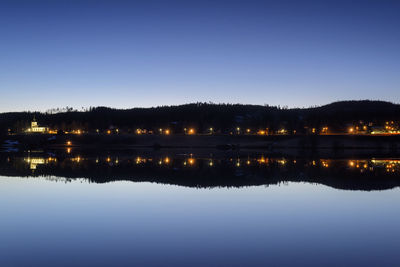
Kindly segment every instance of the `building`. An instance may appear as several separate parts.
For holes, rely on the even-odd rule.
[[[50,130],[46,127],[40,127],[37,122],[35,118],[33,118],[33,121],[31,123],[31,127],[26,129],[25,132],[28,133],[46,133]]]

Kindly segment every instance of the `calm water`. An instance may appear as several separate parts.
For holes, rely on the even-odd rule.
[[[400,171],[400,160],[376,158],[333,159],[268,157],[262,154],[240,155],[202,155],[188,154],[166,155],[113,155],[105,153],[100,155],[2,155],[0,163],[0,266],[288,266],[399,266],[400,262]]]

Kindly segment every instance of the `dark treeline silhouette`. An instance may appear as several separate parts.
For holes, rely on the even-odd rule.
[[[387,102],[362,100],[364,101],[349,101],[337,102],[319,107],[290,109],[277,107],[253,105],[196,103],[177,106],[166,106],[150,108],[116,109],[104,107],[91,108],[84,111],[78,111],[71,108],[58,109],[62,112],[56,112],[57,108],[47,113],[31,112],[0,113],[0,135],[4,135],[9,131],[18,132],[26,129],[34,116],[40,124],[56,129],[67,130],[81,129],[85,131],[93,131],[117,128],[125,132],[132,132],[137,128],[155,129],[168,127],[175,133],[182,133],[184,127],[193,127],[198,132],[204,132],[211,127],[217,132],[226,133],[237,127],[260,129],[268,128],[272,131],[284,128],[291,132],[295,129],[297,133],[306,133],[308,128],[316,128],[319,132],[321,127],[328,126],[330,130],[340,132],[345,131],[349,124],[353,124],[362,121],[376,125],[383,125],[385,121],[400,119],[400,105]]]
[[[184,167],[183,163],[185,159],[170,158],[169,163],[165,165],[165,157],[163,165],[158,165],[158,159],[151,162],[137,164],[134,158],[120,158],[116,164],[116,157],[111,157],[110,161],[98,160],[96,158],[84,159],[58,157],[58,160],[44,165],[38,165],[35,170],[31,170],[26,158],[16,157],[6,157],[0,155],[0,175],[24,177],[48,177],[52,179],[59,177],[69,179],[84,178],[93,183],[105,183],[115,181],[151,182],[199,188],[228,187],[237,187],[259,185],[274,185],[289,182],[302,182],[322,184],[335,188],[349,190],[382,190],[394,188],[400,186],[397,169],[396,173],[388,172],[384,166],[374,167],[373,171],[368,168],[362,166],[358,169],[355,162],[354,167],[349,167],[349,160],[327,160],[329,167],[317,159],[287,159],[279,158],[275,160],[269,159],[268,165],[260,164],[253,160],[250,165],[245,165],[246,158],[242,158],[242,165],[238,166],[228,158],[222,158],[214,161],[213,165],[209,166],[210,159],[196,159],[192,166]],[[279,161],[285,161],[284,165]]]

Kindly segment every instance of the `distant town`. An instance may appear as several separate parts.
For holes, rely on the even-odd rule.
[[[36,134],[53,135],[57,134],[76,135],[96,134],[101,135],[239,135],[255,136],[296,135],[396,135],[400,134],[400,105],[387,102],[363,100],[365,101],[342,101],[319,107],[299,109],[289,109],[280,107],[230,104],[197,103],[178,106],[166,106],[154,108],[137,108],[122,110],[102,107],[90,108],[84,111],[78,111],[70,108],[55,110],[43,113],[35,112],[28,112],[6,113],[0,114],[0,134],[15,135],[29,135]]]
[[[184,127],[178,134],[193,135],[211,135],[215,134],[244,135],[295,135],[300,133],[314,135],[333,135],[337,134],[360,135],[400,135],[400,124],[396,121],[387,121],[382,125],[376,125],[371,122],[360,121],[354,124],[348,124],[347,131],[343,132],[335,131],[330,130],[329,126],[324,126],[320,128],[317,128],[305,126],[303,131],[293,130],[282,128],[275,130],[271,130],[268,128],[243,128],[239,126],[233,127],[227,131],[217,130],[213,127],[210,127],[204,131],[199,131],[195,128],[188,128]],[[95,129],[95,131],[91,131],[87,129],[82,129],[78,128],[65,130],[39,125],[37,120],[34,117],[29,127],[20,132],[8,128],[8,135],[17,134],[70,134],[74,135],[91,134],[104,134],[108,135],[117,134],[126,134],[145,135],[149,134],[166,135],[175,134],[170,128],[151,128],[121,129],[111,126],[107,129]]]
[[[323,106],[303,109],[291,109],[267,106],[197,103],[178,106],[170,106],[151,108],[138,108],[123,110],[101,107],[80,111],[69,109],[58,112],[21,112],[0,114],[0,151],[44,151],[63,150],[66,155],[73,153],[80,149],[125,149],[148,148],[156,149],[167,148],[202,148],[224,150],[259,149],[274,151],[281,149],[296,149],[313,151],[319,149],[329,149],[331,154],[346,150],[359,149],[394,155],[400,151],[400,105],[381,101],[344,101]]]

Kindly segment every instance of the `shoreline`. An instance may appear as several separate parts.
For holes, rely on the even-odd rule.
[[[130,135],[106,135],[84,134],[82,135],[12,135],[6,137],[12,145],[4,146],[0,149],[3,153],[30,151],[62,151],[66,152],[77,151],[107,151],[140,150],[177,150],[188,151],[192,150],[245,152],[260,151],[270,154],[278,154],[294,156],[310,155],[327,156],[340,156],[347,157],[355,155],[360,155],[368,157],[375,156],[400,156],[400,135],[390,136],[342,135],[300,135],[290,136],[286,135],[278,136],[257,136],[207,135],[186,136],[182,135],[165,136],[159,135],[144,135],[140,136]]]

